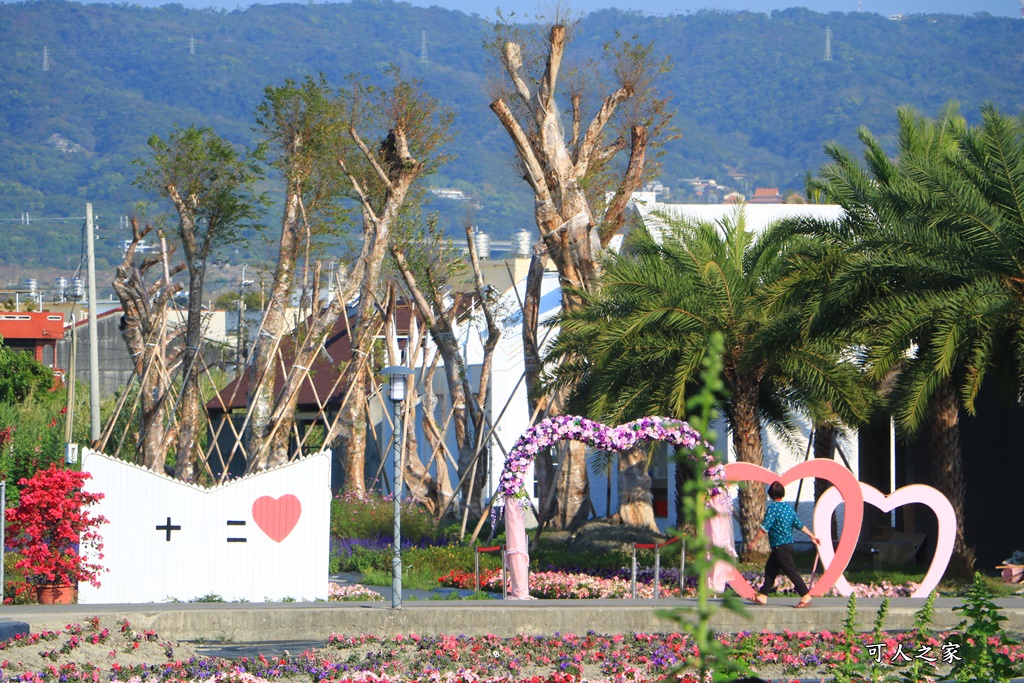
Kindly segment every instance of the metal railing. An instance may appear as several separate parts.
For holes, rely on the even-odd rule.
[[[502,594],[503,598],[507,598],[507,575],[506,552],[505,545],[495,545],[497,546],[475,547],[474,566],[474,589],[480,592],[480,554],[500,551],[501,555],[502,589]]]
[[[637,596],[636,583],[638,550],[653,550],[655,555],[654,566],[654,578],[653,595],[654,599],[659,598],[660,578],[660,560],[662,548],[677,542],[681,543],[679,577],[680,593],[684,587],[685,565],[685,553],[686,547],[685,538],[676,536],[661,543],[642,544],[634,543],[632,549],[631,574],[631,596],[634,600]]]

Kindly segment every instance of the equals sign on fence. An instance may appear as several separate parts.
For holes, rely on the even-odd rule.
[[[230,527],[238,526],[242,527],[246,526],[246,521],[242,520],[228,520],[226,524]],[[243,543],[248,541],[246,537],[230,537],[226,538],[228,543]]]

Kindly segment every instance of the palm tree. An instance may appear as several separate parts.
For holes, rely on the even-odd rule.
[[[685,418],[685,402],[699,376],[712,334],[721,332],[725,339],[723,379],[729,394],[721,407],[732,434],[732,445],[738,460],[761,465],[763,456],[761,431],[764,424],[784,435],[792,435],[794,413],[800,411],[818,418],[843,418],[854,424],[866,417],[864,393],[857,390],[858,373],[853,364],[839,362],[842,349],[822,337],[808,343],[802,339],[797,306],[773,305],[766,295],[768,285],[785,272],[782,246],[770,230],[758,239],[747,227],[741,209],[734,218],[714,223],[666,221],[667,228],[656,235],[643,228],[632,231],[621,254],[609,260],[596,293],[581,293],[586,305],[562,314],[560,334],[548,358],[553,385],[577,386],[574,399],[594,418],[620,422],[653,413]],[[740,493],[740,525],[745,538],[753,538],[765,511],[765,499],[761,491],[743,489]],[[764,552],[767,547],[747,548],[748,552]]]
[[[990,371],[999,367],[1000,378],[1012,378],[1019,397],[1024,386],[1024,306],[1021,299],[1024,274],[1024,121],[1004,116],[991,106],[982,108],[982,124],[971,128],[951,103],[932,121],[907,108],[899,111],[898,155],[892,160],[866,129],[858,132],[865,149],[865,167],[838,145],[825,147],[833,162],[824,167],[815,186],[848,211],[843,222],[816,233],[827,241],[847,246],[847,258],[827,288],[818,329],[834,329],[835,324],[871,331],[863,362],[871,379],[892,381],[889,398],[899,426],[909,437],[924,433],[933,458],[935,485],[950,499],[959,520],[952,567],[958,575],[971,576],[975,557],[964,536],[964,484],[959,433],[960,407],[973,414],[975,398]]]

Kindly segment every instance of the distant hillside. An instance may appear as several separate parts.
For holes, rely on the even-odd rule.
[[[488,61],[482,45],[489,28],[480,18],[437,8],[423,9],[387,0],[355,0],[351,3],[258,5],[232,12],[186,10],[179,4],[150,9],[127,5],[86,5],[55,0],[0,5],[0,30],[5,40],[0,56],[0,230],[0,264],[67,269],[77,264],[82,242],[78,223],[39,220],[44,217],[81,216],[88,200],[101,218],[100,268],[109,267],[126,232],[118,228],[118,216],[131,214],[143,196],[131,183],[137,171],[130,162],[146,153],[145,140],[153,133],[164,135],[175,125],[203,124],[240,143],[251,143],[252,116],[266,86],[322,71],[337,86],[353,71],[374,77],[393,62],[456,110],[458,134],[452,150],[458,156],[432,184],[461,189],[471,201],[433,200],[445,224],[459,229],[469,204],[478,204],[473,220],[498,240],[520,227],[532,227],[532,199],[508,162],[511,146],[487,106]],[[860,124],[888,140],[894,131],[896,106],[909,103],[928,115],[955,97],[971,117],[985,100],[1015,114],[1023,109],[1024,22],[1007,18],[915,15],[898,22],[873,14],[822,14],[800,9],[766,14],[706,12],[673,17],[648,17],[611,10],[587,16],[569,53],[575,63],[597,57],[616,31],[656,42],[658,52],[672,56],[674,70],[665,78],[665,92],[672,94],[682,137],[667,148],[661,181],[673,190],[673,199],[685,197],[684,178],[709,177],[747,192],[760,185],[801,190],[805,172],[820,167],[822,142],[835,138],[853,147]],[[35,219],[29,227],[18,222],[25,212]],[[830,60],[826,60],[826,31],[830,31]]]

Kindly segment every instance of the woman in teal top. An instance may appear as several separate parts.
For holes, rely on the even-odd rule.
[[[771,483],[768,494],[772,500],[767,509],[763,523],[751,543],[756,543],[763,533],[767,533],[771,550],[765,568],[765,579],[760,591],[753,598],[759,604],[767,604],[767,594],[773,590],[775,582],[780,570],[791,580],[801,598],[795,607],[802,608],[810,603],[809,590],[795,566],[792,555],[792,529],[800,530],[807,535],[816,546],[821,542],[799,520],[792,506],[782,502],[785,492],[784,486],[778,481]]]

